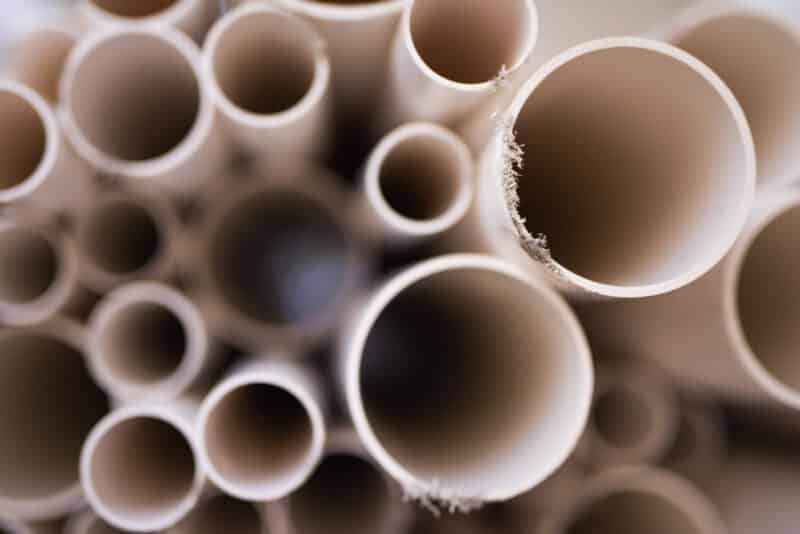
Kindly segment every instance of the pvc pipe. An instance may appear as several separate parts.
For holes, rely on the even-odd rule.
[[[45,100],[31,88],[13,80],[0,80],[0,177],[0,204],[24,201],[40,205],[48,209],[59,209],[71,207],[81,196],[87,185],[87,172],[72,154],[61,136],[56,116]]]
[[[158,27],[166,25],[175,27],[185,32],[197,42],[201,42],[206,32],[219,13],[219,2],[215,0],[139,0],[132,2],[125,0],[80,0],[77,5],[78,14],[90,29],[101,29],[122,26],[147,26]]]
[[[151,179],[168,188],[179,191],[197,184],[218,171],[224,162],[225,148],[215,127],[213,102],[201,86],[200,53],[195,44],[180,32],[164,27],[137,26],[115,28],[88,35],[72,50],[66,64],[60,90],[62,106],[61,113],[66,134],[79,154],[101,172],[126,178]]]
[[[169,528],[186,516],[195,506],[204,488],[204,474],[199,459],[192,426],[197,407],[193,401],[181,399],[157,404],[125,404],[115,410],[100,421],[92,430],[83,447],[80,462],[80,476],[85,495],[90,505],[103,520],[118,529],[136,532],[149,532]]]
[[[666,44],[632,37],[597,40],[573,48],[553,59],[525,84],[508,110],[499,119],[500,127],[483,154],[479,180],[478,233],[483,235],[486,249],[549,279],[571,295],[631,298],[663,294],[692,282],[713,267],[730,248],[744,224],[751,205],[755,181],[755,151],[744,114],[727,87],[710,69],[688,54]]]
[[[800,281],[797,276],[800,257],[795,246],[795,234],[800,224],[800,191],[778,189],[759,193],[750,220],[734,247],[714,269],[693,284],[667,295],[640,301],[592,303],[579,306],[578,311],[590,337],[610,347],[621,347],[633,354],[656,362],[682,385],[703,387],[727,398],[747,403],[753,402],[780,403],[796,408],[800,407],[800,376],[794,363],[799,330],[797,326]]]
[[[726,530],[717,510],[708,498],[687,481],[666,471],[642,467],[623,467],[605,471],[586,483],[582,491],[571,501],[567,501],[546,522],[542,528],[542,534],[630,534],[646,532],[653,534],[669,534],[679,532],[687,534],[724,534]]]
[[[318,168],[292,162],[273,161],[266,169],[259,169],[251,182],[232,194],[227,190],[221,202],[214,199],[205,225],[196,239],[200,252],[196,265],[207,266],[200,274],[195,297],[203,309],[217,336],[254,353],[266,346],[282,345],[298,353],[322,340],[339,324],[343,310],[364,275],[365,256],[355,225],[348,215],[347,200],[329,175]]]
[[[85,364],[83,352],[84,335],[80,326],[66,319],[55,318],[34,326],[3,330],[0,334],[0,401],[4,409],[0,410],[0,432],[3,436],[0,448],[0,513],[23,520],[47,520],[66,514],[81,502],[81,490],[78,479],[78,459],[83,442],[92,427],[108,410],[108,403],[104,394],[92,381]]]
[[[180,229],[180,221],[175,207],[163,194],[161,190],[144,187],[146,183],[137,186],[98,192],[78,215],[75,227],[75,239],[79,254],[81,279],[88,286],[102,294],[120,285],[143,279],[164,280],[173,274],[176,267],[176,242]]]
[[[120,530],[107,523],[92,510],[87,510],[79,514],[74,515],[68,520],[63,530],[63,534],[125,534],[125,531]]]
[[[403,14],[390,56],[388,84],[384,104],[383,119],[391,126],[414,120],[428,120],[454,126],[465,119],[496,92],[499,86],[507,82],[527,59],[533,50],[538,34],[538,16],[533,0],[501,0],[489,3],[478,0],[410,0]]]
[[[759,184],[780,185],[796,179],[800,173],[800,157],[796,149],[800,139],[800,102],[796,97],[800,89],[800,29],[785,17],[771,14],[765,10],[726,0],[707,0],[680,13],[669,23],[656,30],[655,34],[692,54],[712,68],[729,87],[743,108],[753,134],[757,156]]]
[[[260,508],[252,503],[238,500],[223,494],[218,494],[202,501],[179,523],[167,531],[167,534],[217,534],[224,531],[233,532],[237,534],[272,534],[272,530],[265,525]]]
[[[113,396],[120,399],[173,399],[184,393],[199,380],[215,359],[215,348],[204,319],[191,300],[178,291],[162,284],[150,282],[139,282],[124,286],[110,293],[100,302],[92,313],[89,322],[88,352],[90,367],[97,382]]]
[[[362,180],[362,224],[374,238],[399,244],[416,242],[442,234],[454,226],[465,216],[473,197],[474,163],[468,147],[456,134],[436,124],[419,122],[406,124],[394,130],[383,138],[368,156]]]
[[[606,363],[598,368],[593,410],[587,430],[592,464],[594,468],[607,468],[611,466],[625,464],[646,464],[658,462],[665,456],[676,438],[680,413],[678,401],[669,382],[655,369],[631,363],[617,364]]]
[[[4,534],[56,534],[57,531],[53,529],[48,525],[28,524],[21,522],[12,517],[4,517],[0,516],[0,531]]]
[[[77,41],[77,34],[71,30],[60,26],[52,25],[36,29],[26,35],[12,48],[9,67],[12,77],[38,92],[42,97],[51,102],[57,102],[59,84],[67,56]]]
[[[211,481],[224,492],[237,498],[252,501],[267,501],[279,499],[296,490],[306,481],[320,461],[325,441],[324,400],[321,385],[310,370],[287,362],[262,358],[250,360],[235,370],[209,393],[202,405],[197,424],[201,462]]]
[[[248,4],[232,10],[214,25],[205,43],[203,57],[203,72],[206,87],[222,115],[229,134],[243,147],[262,156],[285,157],[289,153],[301,156],[321,156],[330,137],[328,120],[331,68],[325,49],[325,43],[312,26],[299,18],[265,4]]]
[[[569,309],[553,291],[503,261],[480,255],[450,255],[422,262],[389,279],[368,300],[342,340],[344,393],[352,420],[367,450],[402,486],[409,497],[430,505],[466,511],[487,502],[506,500],[534,487],[563,463],[577,443],[585,425],[591,402],[593,376],[589,351],[583,332]]]

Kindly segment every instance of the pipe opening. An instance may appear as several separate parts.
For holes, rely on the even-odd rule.
[[[463,167],[461,161],[450,143],[432,135],[417,134],[413,137],[404,139],[390,150],[380,168],[379,181],[380,191],[386,202],[394,211],[405,218],[420,221],[432,220],[444,214],[453,204],[461,188]]]
[[[129,522],[144,521],[152,523],[154,517],[171,513],[191,494],[195,481],[196,464],[193,451],[185,436],[170,423],[151,416],[137,416],[120,421],[106,431],[97,442],[91,458],[89,475],[97,497],[110,514]]]
[[[255,114],[276,114],[295,107],[311,89],[316,69],[316,45],[308,36],[308,32],[296,21],[279,12],[265,11],[250,13],[234,21],[221,37],[213,57],[214,74],[223,93],[235,106]]]
[[[794,206],[781,214],[764,227],[749,247],[740,269],[738,282],[737,301],[740,324],[744,335],[756,359],[775,379],[793,390],[800,391],[800,369],[797,365],[797,348],[800,343],[800,249],[797,245],[797,236],[800,231],[800,206]]]
[[[650,534],[674,534],[679,532],[686,534],[701,534],[705,531],[693,521],[685,511],[675,503],[656,495],[630,490],[625,490],[597,499],[590,503],[573,519],[565,530],[565,534],[640,534],[646,532]]]
[[[436,273],[411,284],[390,301],[373,323],[363,349],[359,380],[365,416],[382,449],[416,479],[427,482],[435,479],[440,487],[467,496],[480,496],[488,492],[511,494],[522,491],[549,474],[548,467],[561,462],[573,445],[589,404],[584,400],[592,386],[580,356],[583,351],[565,317],[542,292],[516,279],[490,269],[463,267]]]
[[[45,155],[47,143],[47,134],[44,121],[41,115],[26,99],[12,91],[0,89],[0,190],[10,189],[23,183],[38,169]]]
[[[235,499],[225,495],[218,495],[198,504],[194,510],[180,523],[170,530],[173,534],[218,534],[222,532],[230,532],[238,534],[268,534],[262,525],[262,518],[255,506],[251,503]]]
[[[128,275],[144,269],[156,259],[162,247],[162,237],[157,223],[153,216],[144,206],[128,200],[115,200],[97,205],[89,215],[83,240],[86,253],[92,262],[102,270],[118,275]]]
[[[137,0],[133,2],[129,0],[90,0],[94,5],[110,14],[121,17],[130,18],[141,18],[155,15],[165,11],[180,2],[180,0]]]
[[[648,399],[634,389],[618,386],[609,389],[597,397],[593,410],[593,420],[596,432],[601,439],[613,446],[621,448],[632,447],[646,440],[647,436],[653,431],[653,414],[650,409]]]
[[[78,485],[78,462],[83,443],[92,428],[108,410],[108,403],[104,394],[92,381],[80,352],[58,339],[49,335],[22,330],[7,330],[0,337],[0,431],[3,438],[0,442],[0,498],[20,501],[44,499],[70,490]]]
[[[312,476],[303,486],[289,497],[290,515],[296,534],[315,534],[323,531],[330,534],[373,534],[381,531],[388,510],[392,505],[390,490],[382,473],[372,464],[363,458],[348,454],[333,454],[324,458]]]
[[[778,21],[773,21],[757,13],[731,13],[702,23],[678,39],[676,45],[694,55],[713,69],[728,85],[745,112],[753,135],[758,161],[759,180],[763,183],[794,179],[800,171],[800,155],[797,150],[800,139],[800,102],[797,97],[800,92],[800,38]]]
[[[733,112],[710,81],[682,61],[666,53],[634,46],[596,49],[568,61],[542,81],[528,98],[516,123],[518,143],[526,149],[518,183],[519,213],[531,235],[546,235],[552,258],[565,268],[592,281],[626,287],[670,283],[701,267],[711,267],[719,258],[721,251],[708,243],[721,243],[738,231],[742,207],[748,202],[751,189],[747,160],[747,146]]]
[[[310,417],[302,403],[286,389],[275,385],[258,383],[243,385],[231,391],[210,411],[205,428],[204,437],[210,461],[222,478],[252,494],[272,494],[277,492],[276,488],[291,484],[305,465],[311,451],[313,430]]]
[[[178,370],[186,354],[188,342],[185,328],[180,318],[171,310],[161,304],[150,302],[133,302],[118,309],[109,319],[100,335],[100,354],[104,359],[109,372],[114,378],[127,384],[142,385],[150,385],[167,379]]]
[[[199,83],[192,65],[174,44],[149,33],[124,33],[106,39],[88,51],[77,68],[72,83],[69,104],[81,134],[97,149],[111,157],[132,162],[149,160],[168,154],[187,138],[198,117],[201,98]]]
[[[414,0],[410,15],[410,38],[422,61],[443,78],[459,83],[471,84],[488,82],[497,78],[503,68],[511,70],[523,60],[533,29],[528,4],[523,0],[497,0],[491,3],[480,0]]]
[[[44,296],[57,280],[60,270],[60,253],[49,240],[35,231],[20,227],[12,227],[0,231],[0,300],[14,304],[24,304],[32,302]]]
[[[249,196],[230,209],[218,227],[212,239],[212,269],[219,288],[229,303],[254,320],[278,324],[285,324],[309,322],[325,314],[337,299],[347,276],[351,251],[340,223],[317,201],[300,193],[290,192],[263,192]]]

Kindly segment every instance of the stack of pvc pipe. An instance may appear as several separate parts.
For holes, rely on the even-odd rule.
[[[754,0],[611,0],[78,0],[12,43],[0,88],[0,534],[233,533],[250,534],[673,534],[770,534],[796,531],[794,462],[781,453],[799,434],[794,419],[800,409],[800,189],[800,30],[797,19]]]

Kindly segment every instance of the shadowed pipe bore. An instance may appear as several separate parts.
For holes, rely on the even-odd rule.
[[[178,4],[181,0],[139,0],[132,2],[129,0],[89,0],[97,7],[113,15],[129,18],[139,18],[151,16],[167,10],[174,5]]]
[[[15,304],[24,304],[32,302],[44,296],[53,285],[59,275],[60,265],[59,253],[48,239],[33,230],[13,226],[0,230],[0,300]]]
[[[238,500],[225,495],[218,495],[198,504],[194,510],[186,518],[173,528],[169,530],[169,534],[218,534],[222,532],[229,532],[237,534],[269,534],[262,525],[262,520],[261,516],[253,503]]]
[[[41,117],[35,108],[25,99],[11,91],[0,89],[0,148],[0,191],[13,188],[22,184],[38,169],[45,155],[46,143],[46,129]]]

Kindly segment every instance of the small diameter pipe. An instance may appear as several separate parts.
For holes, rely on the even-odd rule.
[[[169,25],[184,31],[197,42],[202,42],[204,35],[219,13],[219,0],[138,0],[134,1],[124,0],[78,0],[77,11],[85,25],[93,29],[130,25],[151,26],[155,27]]]
[[[204,45],[203,72],[206,87],[225,120],[224,124],[230,136],[244,148],[260,155],[284,157],[289,153],[301,156],[321,156],[330,137],[328,130],[329,101],[328,97],[331,69],[323,41],[311,25],[299,18],[266,4],[247,4],[232,10],[214,25]]]
[[[623,467],[605,471],[586,483],[576,497],[563,503],[561,509],[548,518],[541,530],[542,534],[638,534],[646,532],[650,534],[725,534],[726,528],[713,504],[689,482],[668,472],[652,468],[634,467]]]
[[[69,519],[64,528],[63,534],[125,534],[125,531],[115,528],[107,523],[92,510],[88,510],[73,516]]]
[[[10,73],[13,78],[38,92],[42,97],[51,102],[57,102],[58,98],[59,83],[63,72],[63,68],[69,53],[77,41],[77,34],[70,29],[55,25],[37,28],[22,38],[13,48],[10,55]]]
[[[670,383],[656,370],[641,365],[627,364],[607,364],[598,368],[593,410],[587,430],[590,450],[590,462],[594,468],[603,468],[623,464],[646,464],[658,462],[665,456],[677,436],[679,417],[679,405]]]
[[[795,364],[796,348],[800,342],[800,250],[796,246],[796,234],[800,226],[800,191],[777,189],[760,191],[750,219],[735,246],[715,268],[696,282],[673,293],[641,301],[583,303],[577,309],[590,336],[606,346],[622,348],[658,364],[684,386],[700,386],[726,398],[744,403],[769,402],[800,408],[800,374]]]
[[[149,532],[169,528],[185,517],[196,505],[204,488],[204,476],[197,452],[192,424],[197,407],[193,400],[181,399],[159,404],[126,404],[112,412],[96,425],[85,442],[80,458],[80,473],[83,490],[90,505],[103,520],[118,529],[136,532]]]
[[[706,0],[683,11],[668,24],[655,31],[656,35],[689,52],[710,67],[726,83],[742,106],[753,134],[757,156],[759,184],[780,185],[796,179],[800,173],[800,154],[796,148],[800,142],[800,103],[796,95],[800,92],[800,27],[786,18],[737,2],[722,0]]]
[[[692,282],[713,267],[730,248],[747,219],[755,186],[755,151],[744,114],[730,91],[710,69],[680,49],[656,41],[627,37],[594,41],[575,47],[553,59],[523,86],[508,111],[500,117],[500,127],[483,155],[478,195],[480,225],[487,249],[548,278],[573,296],[592,294],[607,297],[643,297],[665,293]]]
[[[159,190],[138,186],[97,193],[77,216],[75,236],[80,262],[80,275],[83,282],[96,291],[103,293],[123,284],[143,279],[164,280],[173,274],[177,263],[175,242],[178,238],[180,223],[175,206]]]
[[[181,190],[201,182],[218,171],[223,164],[225,149],[215,126],[213,102],[200,85],[200,51],[191,40],[179,32],[165,27],[122,27],[91,34],[79,42],[71,52],[66,64],[60,90],[64,130],[79,154],[101,172],[126,178],[151,179],[170,189]]]
[[[212,390],[203,402],[197,424],[202,465],[210,480],[224,492],[237,498],[252,501],[269,501],[279,499],[296,490],[306,481],[320,461],[325,441],[324,401],[321,385],[315,375],[308,369],[282,361],[259,358],[242,364]]]
[[[533,0],[501,0],[490,2],[479,0],[411,0],[406,7],[396,35],[389,62],[388,84],[384,104],[384,120],[391,126],[414,120],[428,120],[456,126],[496,93],[497,89],[515,73],[531,54],[538,35],[538,16]]]
[[[267,527],[260,507],[252,503],[239,500],[223,494],[217,494],[199,502],[193,510],[180,522],[165,532],[168,534],[218,534],[222,532],[230,532],[238,534],[273,534],[272,530]]]
[[[408,243],[442,234],[454,226],[465,216],[473,197],[474,163],[468,147],[458,136],[446,128],[430,123],[410,123],[395,129],[380,141],[368,157],[363,176],[363,195],[362,220],[365,228],[376,238],[397,243]]]
[[[193,303],[181,293],[165,285],[151,282],[139,282],[124,286],[110,293],[97,305],[89,320],[88,354],[91,370],[98,383],[114,397],[121,399],[173,399],[184,393],[199,380],[215,359],[215,350],[204,319]]]
[[[365,448],[390,475],[401,483],[407,495],[424,503],[467,510],[486,502],[507,500],[532,488],[556,470],[571,453],[583,431],[590,408],[593,377],[589,351],[583,332],[568,307],[554,292],[505,262],[480,255],[450,255],[423,262],[393,277],[372,295],[343,338],[343,380],[348,409]]]
[[[48,520],[64,515],[81,503],[81,490],[77,474],[81,446],[92,427],[108,410],[108,399],[92,381],[85,362],[83,351],[84,335],[80,326],[65,319],[55,318],[34,326],[3,330],[0,334],[0,390],[0,432],[3,437],[0,446],[0,513],[23,520]]]

